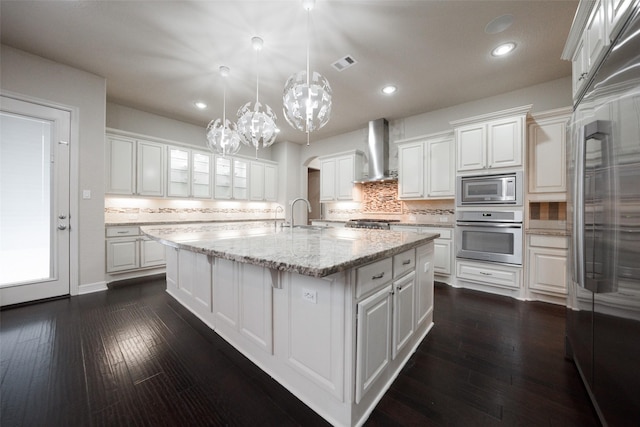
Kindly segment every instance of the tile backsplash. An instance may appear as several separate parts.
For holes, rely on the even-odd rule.
[[[566,202],[531,202],[529,205],[529,216],[531,220],[562,221],[566,221],[566,212],[567,206]]]
[[[208,221],[254,219],[269,219],[275,216],[276,203],[258,202],[242,202],[228,201],[156,199],[116,197],[105,197],[105,223],[172,221]],[[277,217],[284,217],[281,210]]]
[[[332,220],[347,220],[353,218],[364,217],[394,219],[398,219],[405,222],[450,223],[455,222],[455,203],[454,199],[403,201],[397,200],[398,188],[398,181],[362,184],[362,202],[344,202],[326,203],[324,210],[324,218]]]

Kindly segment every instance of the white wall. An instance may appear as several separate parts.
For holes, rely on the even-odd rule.
[[[54,62],[42,58],[7,46],[1,45],[0,50],[0,89],[18,95],[23,95],[30,99],[37,99],[50,104],[72,108],[72,137],[70,142],[71,160],[71,188],[72,222],[71,237],[76,247],[72,249],[72,268],[72,293],[77,286],[88,288],[101,287],[104,283],[105,261],[104,228],[104,149],[106,82],[104,78]],[[81,190],[91,190],[92,197],[88,201],[80,198]]]
[[[124,106],[111,102],[106,103],[106,127],[167,140],[200,147],[206,147],[206,128],[166,117]],[[253,148],[242,145],[238,155],[255,158],[257,153]],[[263,159],[271,160],[271,147],[258,150],[257,157]]]

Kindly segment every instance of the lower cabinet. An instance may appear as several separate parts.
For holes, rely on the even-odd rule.
[[[107,227],[106,232],[106,256],[107,260],[106,269],[107,273],[115,273],[159,267],[165,266],[165,246],[144,236],[142,236],[137,226],[118,226],[114,227]]]
[[[458,258],[456,262],[456,281],[458,286],[508,296],[519,299],[525,299],[522,283],[523,270],[521,266],[507,264],[477,261],[472,261]]]
[[[361,267],[318,278],[208,256],[204,254],[171,248],[167,248],[167,291],[239,351],[334,426],[361,426],[433,325],[433,242],[421,246]]]
[[[434,248],[433,272],[440,277],[437,279],[446,283],[450,283],[450,278],[454,271],[454,265],[455,259],[453,251],[453,229],[446,227],[431,227],[395,225],[392,225],[390,229],[400,231],[411,231],[419,233],[435,233],[440,234],[440,237],[434,240]]]
[[[566,273],[568,244],[568,238],[564,236],[538,235],[531,234],[527,236],[527,284],[528,298],[532,299],[561,304],[566,304],[567,288],[567,277]]]

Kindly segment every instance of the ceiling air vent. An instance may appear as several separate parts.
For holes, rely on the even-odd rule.
[[[347,55],[342,58],[334,62],[332,65],[336,70],[341,72],[342,71],[356,64],[357,62],[351,55]]]

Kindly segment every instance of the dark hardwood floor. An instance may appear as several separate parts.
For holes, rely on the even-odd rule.
[[[4,310],[0,313],[0,426],[21,426],[246,426],[327,425],[325,421],[276,383],[164,293],[165,281],[157,279],[140,284],[116,287],[109,291]],[[435,295],[435,326],[367,421],[367,426],[483,426],[487,425],[576,426],[599,425],[575,366],[564,358],[565,308],[542,303],[522,302],[511,299],[437,284]]]

